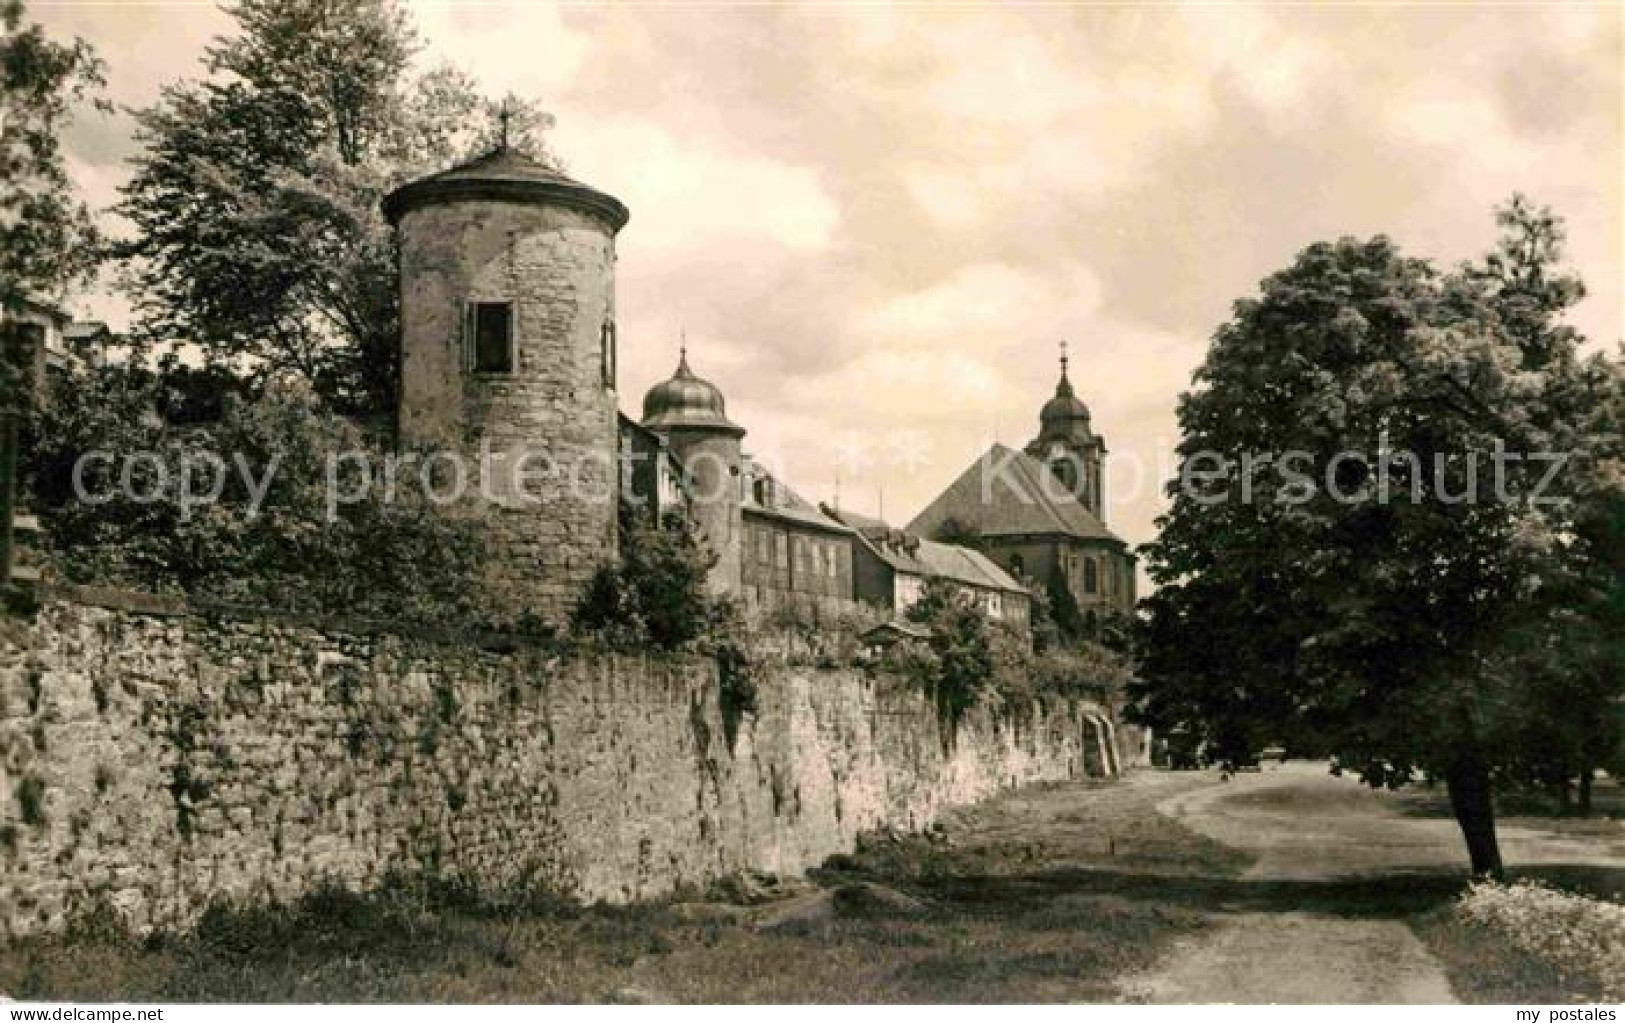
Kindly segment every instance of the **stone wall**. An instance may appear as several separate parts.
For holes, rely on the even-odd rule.
[[[586,900],[624,901],[652,897],[748,869],[794,874],[852,846],[857,833],[878,827],[920,828],[945,809],[1010,786],[1109,771],[1098,708],[1056,708],[1019,730],[973,714],[948,750],[929,704],[899,681],[850,668],[815,670],[782,663],[758,665],[758,712],[733,721],[719,706],[717,672],[709,659],[560,655],[541,648],[392,635],[365,627],[180,608],[78,592],[48,596],[34,620],[0,619],[0,924],[7,935],[52,929],[97,900],[109,902],[138,927],[185,925],[212,897],[291,898],[327,880],[366,888],[393,871],[470,877],[489,887],[537,883]]]

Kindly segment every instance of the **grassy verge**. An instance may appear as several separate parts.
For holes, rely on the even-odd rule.
[[[921,878],[982,876],[1001,877],[1072,869],[1101,870],[1176,877],[1230,878],[1239,874],[1253,859],[1247,854],[1221,844],[1154,810],[1156,803],[1184,791],[1213,784],[1212,778],[1198,774],[1147,774],[1134,777],[1129,783],[1095,782],[1036,785],[969,809],[948,813],[940,827],[920,836],[868,835],[852,857],[833,857],[827,867],[887,877]]]
[[[1565,812],[1553,795],[1541,791],[1519,790],[1497,794],[1497,821],[1501,826],[1526,827],[1580,838],[1625,841],[1625,787],[1616,779],[1599,775],[1594,784],[1592,812],[1583,816],[1573,809]],[[1447,820],[1454,816],[1442,785],[1406,787],[1387,796],[1406,815]]]
[[[1412,917],[1411,927],[1443,966],[1458,997],[1472,1004],[1561,1004],[1613,1001],[1595,970],[1564,961],[1564,956],[1525,939],[1534,934],[1557,936],[1573,930],[1574,921],[1544,917],[1532,901],[1525,919],[1492,926],[1464,911],[1457,901]],[[1544,792],[1519,791],[1498,796],[1499,825],[1559,834],[1625,852],[1625,790],[1616,780],[1604,777],[1597,779],[1591,816],[1564,813],[1554,797]],[[1565,864],[1524,867],[1513,872],[1517,877],[1537,881],[1555,891],[1607,902],[1625,899],[1625,874],[1607,867]],[[1388,794],[1388,798],[1406,815],[1449,820],[1452,815],[1445,793],[1437,788],[1419,787]],[[1590,936],[1576,940],[1593,947],[1599,939]],[[1625,932],[1613,940],[1625,946]]]
[[[1475,1004],[1573,1004],[1618,1002],[1625,989],[1625,928],[1614,923],[1611,934],[1599,933],[1597,926],[1576,926],[1577,920],[1531,914],[1525,921],[1485,921],[1464,910],[1459,902],[1414,917],[1410,924],[1421,940],[1443,965],[1455,993],[1464,1002]],[[1546,941],[1527,940],[1537,931]],[[1595,902],[1600,910],[1608,904]]]
[[[1235,873],[1244,860],[1155,814],[1152,806],[1179,787],[1204,783],[1195,777],[1106,786],[1065,786],[1013,794],[953,816],[928,838],[873,836],[855,857],[836,858],[809,889],[786,902],[748,908],[722,900],[620,908],[583,908],[544,902],[498,909],[464,897],[400,888],[368,895],[321,893],[288,908],[213,911],[194,932],[137,941],[97,918],[63,936],[22,941],[0,954],[0,991],[20,999],[173,1001],[760,1002],[975,1002],[1115,1000],[1117,979],[1151,965],[1173,940],[1206,927],[1206,914],[1173,900],[1120,894],[1112,878],[1139,870],[1165,875]]]
[[[1448,904],[1410,919],[1411,928],[1440,963],[1457,998],[1468,1004],[1563,1004],[1591,1001],[1588,992],[1577,990],[1571,980],[1549,962],[1519,948],[1503,936],[1462,917]]]

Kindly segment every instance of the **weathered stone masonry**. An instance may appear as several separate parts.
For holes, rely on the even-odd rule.
[[[973,713],[946,754],[933,709],[897,679],[781,665],[759,668],[759,709],[727,739],[714,663],[695,658],[562,657],[539,649],[497,650],[295,620],[206,613],[57,594],[31,623],[10,620],[0,643],[0,920],[7,935],[53,929],[98,899],[112,904],[137,926],[185,925],[214,897],[291,898],[329,880],[364,889],[392,871],[468,876],[489,887],[537,882],[589,901],[643,899],[747,869],[795,873],[851,846],[857,833],[881,826],[922,828],[947,806],[976,800],[1005,786],[1109,771],[1116,756],[1088,708],[1053,708],[1019,731]]]

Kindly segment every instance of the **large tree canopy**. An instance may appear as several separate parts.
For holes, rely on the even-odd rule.
[[[1142,710],[1154,723],[1190,728],[1222,759],[1241,760],[1268,741],[1285,738],[1327,753],[1374,784],[1399,784],[1422,774],[1446,780],[1477,871],[1499,871],[1490,792],[1495,779],[1529,767],[1530,675],[1510,668],[1553,640],[1555,623],[1574,610],[1572,580],[1590,554],[1576,548],[1576,496],[1599,463],[1583,456],[1601,425],[1592,413],[1617,369],[1602,360],[1580,363],[1574,334],[1557,319],[1582,291],[1559,271],[1561,225],[1517,199],[1502,213],[1503,243],[1484,263],[1447,273],[1401,253],[1387,238],[1313,245],[1262,285],[1262,295],[1238,302],[1179,406],[1182,471],[1158,537],[1145,551],[1158,590],[1145,604]]]
[[[398,318],[393,239],[378,209],[383,194],[408,178],[444,167],[494,142],[494,104],[481,96],[470,78],[452,69],[412,72],[417,41],[408,17],[393,0],[241,0],[228,9],[240,30],[207,51],[204,79],[170,85],[157,105],[137,113],[144,148],[118,210],[135,225],[135,236],[118,249],[127,266],[125,282],[139,313],[138,331],[149,340],[196,342],[211,356],[261,375],[302,377],[336,408],[352,412],[378,412],[392,408],[396,386]],[[545,158],[539,135],[551,122],[534,104],[507,97],[509,140]]]
[[[98,242],[90,215],[74,193],[61,148],[60,135],[76,103],[93,98],[102,81],[102,65],[86,42],[59,43],[49,39],[38,25],[24,25],[22,0],[0,0],[0,307],[11,307],[27,299],[53,301],[96,266]]]

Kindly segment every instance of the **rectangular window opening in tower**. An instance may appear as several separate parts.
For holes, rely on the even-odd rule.
[[[513,304],[509,302],[481,302],[470,303],[469,316],[469,365],[472,372],[484,374],[512,374],[515,368]]]

